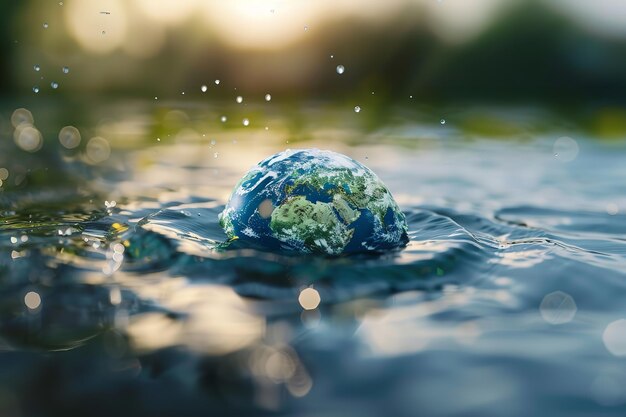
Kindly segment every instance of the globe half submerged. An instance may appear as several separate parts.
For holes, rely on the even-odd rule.
[[[254,247],[272,250],[284,250],[305,253],[320,253],[334,255],[359,252],[382,251],[404,246],[408,241],[406,219],[386,187],[372,171],[360,163],[344,155],[330,151],[313,149],[283,151],[262,161],[245,175],[235,188],[224,210],[220,215],[220,222],[230,241],[236,240]]]

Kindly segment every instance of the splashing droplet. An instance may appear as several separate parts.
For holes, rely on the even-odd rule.
[[[269,102],[269,100],[270,102],[272,98],[270,94],[269,93],[265,95],[265,101]]]
[[[39,93],[40,90],[39,87],[35,87],[37,86],[33,87],[33,89],[32,89],[34,93]]]
[[[68,74],[70,71],[69,67],[65,66],[62,68],[62,72],[65,74]]]
[[[355,106],[354,109],[355,112],[358,113],[362,110],[361,109],[360,106]]]
[[[204,93],[206,93],[208,89],[208,88],[206,85],[202,85],[201,87],[201,91]]]
[[[241,96],[237,96],[236,98],[236,102],[238,103],[242,103],[243,101],[243,97]]]
[[[345,67],[342,65],[338,65],[336,68],[336,72],[341,75],[342,74],[345,72]]]
[[[250,119],[244,118],[242,122],[244,126],[249,126],[250,123],[249,120]]]
[[[52,89],[57,89],[59,86],[60,85],[56,82],[51,82],[51,84],[50,84]]]
[[[441,119],[440,122],[441,125],[445,125],[446,124],[446,120],[445,119]]]
[[[33,69],[37,72],[39,72],[41,68],[40,67],[39,65],[34,65]]]

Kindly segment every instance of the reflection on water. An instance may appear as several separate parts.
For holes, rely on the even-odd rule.
[[[347,121],[339,124],[332,114],[343,110],[309,109],[306,120],[266,114],[251,106],[242,111],[229,105],[213,110],[202,107],[137,107],[132,111],[122,103],[103,112],[110,118],[100,120],[97,108],[81,122],[46,114],[40,109],[3,109],[0,151],[0,348],[0,405],[15,415],[174,415],[281,413],[285,415],[322,415],[345,408],[341,415],[537,415],[623,415],[626,399],[620,359],[625,353],[623,301],[615,295],[624,292],[626,207],[622,145],[599,143],[574,132],[545,131],[502,142],[461,129],[469,115],[447,116],[445,124],[427,113],[374,127],[362,125],[350,108],[340,115]],[[405,249],[377,256],[323,257],[284,255],[219,245],[225,239],[216,217],[241,174],[264,157],[291,146],[325,148],[345,153],[374,169],[386,183],[408,216],[411,242]],[[532,116],[520,115],[532,127]]]

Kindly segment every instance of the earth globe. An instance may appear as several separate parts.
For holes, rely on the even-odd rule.
[[[406,218],[389,191],[379,178],[366,166],[344,155],[331,151],[315,149],[287,150],[268,157],[249,170],[236,186],[219,218],[229,242],[235,241],[248,246],[269,250],[336,255],[363,252],[379,252],[402,247],[408,242]]]

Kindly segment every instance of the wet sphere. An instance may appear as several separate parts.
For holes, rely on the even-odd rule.
[[[220,217],[220,222],[230,241],[237,241],[250,246],[264,249],[293,251],[303,253],[319,253],[335,255],[347,253],[382,251],[403,246],[407,243],[407,224],[404,215],[383,183],[371,170],[360,163],[342,154],[316,149],[288,150],[271,156],[252,168],[238,183]]]

